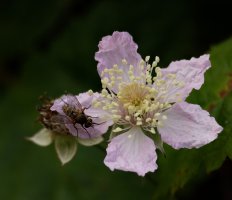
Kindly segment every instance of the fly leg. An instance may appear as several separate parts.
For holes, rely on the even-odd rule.
[[[73,124],[75,129],[76,129],[76,135],[74,136],[78,137],[78,129],[75,124]]]
[[[105,122],[99,123],[92,122],[94,123],[91,124],[96,125],[100,125],[106,123],[106,120]]]
[[[83,125],[81,125],[84,130],[85,130],[89,137],[90,138],[91,138],[90,134],[87,130]]]

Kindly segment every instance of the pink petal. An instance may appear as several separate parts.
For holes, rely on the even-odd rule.
[[[154,172],[157,168],[156,160],[157,158],[155,146],[153,141],[142,132],[140,128],[134,127],[127,132],[113,138],[108,146],[107,151],[107,155],[104,161],[105,165],[109,167],[112,171],[115,169],[126,171],[136,172],[138,175],[143,176],[148,172]]]
[[[208,112],[204,110],[198,105],[190,104],[186,102],[180,102],[182,103],[177,103],[172,107],[168,110],[162,113],[167,116],[167,120],[163,121],[163,126],[158,128],[159,133],[160,133],[162,140],[176,149],[183,148],[198,148],[204,145],[209,143],[217,138],[218,134],[224,129],[219,125],[218,125],[214,118],[215,117],[210,117]]]
[[[82,105],[86,105],[87,108],[87,104],[90,103],[88,107],[85,111],[85,114],[92,117],[92,118],[94,125],[93,127],[87,128],[86,128],[87,130],[93,138],[98,137],[103,134],[107,132],[108,128],[113,124],[113,122],[111,118],[111,114],[101,109],[97,108],[95,108],[91,105],[93,101],[97,101],[97,100],[100,96],[100,94],[96,92],[94,94],[90,96],[87,94],[89,96],[89,100],[91,97],[91,102],[88,102],[88,100],[86,97],[86,93],[81,93],[83,94],[78,95],[78,99],[79,99]],[[81,133],[80,132],[80,137],[82,136],[82,138],[86,138],[86,132],[83,132],[85,133],[81,135]]]
[[[57,111],[59,113],[64,115],[64,113],[62,108],[64,104],[64,101],[66,101],[66,95],[63,95],[63,96],[55,100],[53,106],[49,109],[52,111]]]
[[[172,62],[167,68],[161,69],[163,76],[166,81],[171,81],[167,77],[168,74],[176,74],[176,80],[181,81],[184,83],[184,87],[179,88],[170,84],[171,85],[168,90],[167,94],[168,96],[165,100],[169,102],[176,102],[174,95],[178,93],[183,100],[187,97],[192,90],[193,88],[198,90],[204,82],[204,75],[205,71],[211,67],[211,64],[209,59],[209,55],[205,54],[206,55],[203,55],[198,58],[192,58],[189,60],[183,60]]]
[[[141,74],[140,70],[138,70],[137,66],[141,60],[141,57],[137,52],[138,45],[134,42],[132,37],[129,33],[125,32],[117,32],[117,31],[112,34],[112,36],[107,36],[103,37],[98,46],[99,47],[99,51],[95,53],[95,60],[98,61],[98,67],[97,65],[99,75],[101,76],[101,72],[106,68],[112,68],[116,63],[119,67],[119,68],[124,70],[125,72],[125,67],[122,66],[122,59],[126,59],[128,63],[128,65],[130,64],[134,66],[136,75]],[[123,80],[125,81],[129,81],[129,76],[128,78],[127,73],[123,73]],[[127,71],[129,68],[129,66],[127,66]]]

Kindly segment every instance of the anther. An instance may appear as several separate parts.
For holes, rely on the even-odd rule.
[[[148,62],[150,58],[150,56],[146,56],[145,59],[146,62]]]
[[[157,63],[160,61],[160,58],[157,56],[156,55],[155,60]]]
[[[142,125],[142,121],[137,121],[136,124],[137,126],[141,126]]]
[[[122,59],[122,64],[127,65],[127,60],[126,59]]]
[[[129,121],[131,120],[131,117],[127,115],[125,118],[128,122]]]

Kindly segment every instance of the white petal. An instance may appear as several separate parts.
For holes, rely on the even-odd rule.
[[[61,135],[56,135],[55,140],[55,147],[58,157],[63,165],[70,161],[75,155],[77,150],[77,142],[75,138],[71,136]]]
[[[157,158],[155,146],[153,141],[142,132],[140,128],[134,127],[127,132],[113,138],[108,146],[107,151],[107,155],[104,161],[105,165],[109,167],[112,171],[115,169],[126,171],[136,172],[138,175],[143,176],[148,172],[154,172],[157,168],[156,160]]]
[[[218,134],[222,131],[222,126],[218,125],[214,118],[209,116],[209,113],[206,111],[201,109],[200,105],[189,104],[185,102],[181,102],[174,105],[173,107],[163,113],[167,116],[167,120],[164,121],[162,127],[158,127],[158,130],[161,136],[162,140],[176,149],[183,148],[194,148],[192,147],[198,148],[204,145],[209,143],[217,138]]]
[[[51,144],[53,139],[53,133],[49,130],[45,128],[42,129],[34,135],[31,137],[27,138],[27,139],[40,146],[47,146]]]

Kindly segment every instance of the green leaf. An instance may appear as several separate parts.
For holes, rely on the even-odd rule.
[[[72,159],[75,155],[77,151],[77,142],[75,138],[71,136],[61,135],[56,135],[55,138],[55,147],[58,157],[63,165],[67,163],[72,160]]]
[[[231,158],[232,158],[232,129],[232,104],[231,106],[232,98],[232,94],[230,94],[224,98],[222,102],[222,105],[220,105],[220,110],[218,114],[220,124],[221,124],[224,129],[222,133],[221,132],[218,138],[212,145],[208,145],[204,150],[205,150],[205,155],[206,155],[204,160],[207,172],[217,169],[220,167],[227,156]]]
[[[78,138],[78,142],[83,145],[86,146],[93,146],[98,144],[102,142],[104,139],[102,136],[100,136],[96,138],[82,139],[84,138]]]
[[[53,133],[49,130],[45,128],[42,129],[34,135],[31,137],[25,139],[27,139],[40,146],[47,146],[51,144],[53,140]]]
[[[26,53],[30,54],[35,48],[36,42],[49,30],[56,24],[59,19],[59,17],[62,13],[63,8],[67,5],[67,2],[59,0],[57,1],[34,1],[33,3],[27,0],[21,0],[20,2],[14,1],[1,10],[0,25],[0,29],[2,30],[0,34],[1,41],[1,46],[0,48],[1,56],[6,55],[17,55],[18,52],[22,53]],[[36,5],[36,9],[32,9],[34,5]],[[9,23],[12,26],[8,26]]]

